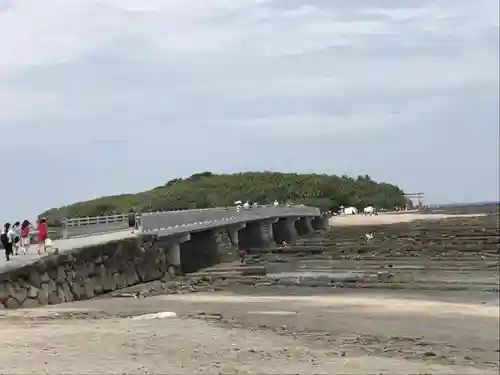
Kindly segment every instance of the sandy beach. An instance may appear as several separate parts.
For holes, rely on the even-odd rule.
[[[470,217],[485,216],[482,214],[464,214],[460,215],[440,214],[423,214],[414,212],[416,213],[382,213],[378,215],[370,216],[366,216],[362,214],[347,216],[334,216],[329,219],[329,226],[345,226],[368,225],[383,225],[399,223],[405,223],[420,220],[438,220],[456,217]]]

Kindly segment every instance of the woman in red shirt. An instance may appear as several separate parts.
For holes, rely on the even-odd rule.
[[[46,218],[42,218],[39,222],[37,228],[38,233],[37,234],[38,254],[39,256],[41,253],[42,249],[46,252],[47,252],[46,245],[45,247],[45,242],[48,237],[47,224]]]

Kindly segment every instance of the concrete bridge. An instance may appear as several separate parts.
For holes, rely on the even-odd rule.
[[[91,218],[66,219],[62,230],[64,239],[54,241],[59,253],[40,258],[34,254],[17,256],[10,262],[1,261],[0,266],[0,303],[7,308],[30,307],[86,299],[121,288],[192,272],[218,263],[228,255],[235,254],[235,250],[270,246],[274,243],[289,242],[320,229],[326,228],[326,222],[317,208],[302,206],[264,206],[250,209],[222,208],[149,213],[138,215],[139,229],[134,235],[130,232],[125,215]]]

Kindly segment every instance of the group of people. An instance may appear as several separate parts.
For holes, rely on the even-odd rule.
[[[255,208],[257,208],[262,205],[260,205],[256,202],[254,202],[251,204],[247,201],[244,203],[242,203],[242,201],[237,201],[233,203],[236,205],[237,211],[240,211],[241,208],[246,209]],[[277,207],[278,206],[281,204],[276,200],[273,202],[273,206]],[[288,207],[291,204],[287,204]]]
[[[16,221],[12,226],[10,223],[5,223],[2,231],[0,237],[1,242],[5,250],[6,261],[10,261],[13,255],[18,255],[21,248],[26,256],[27,255],[31,244],[31,239],[32,231],[36,230],[36,239],[38,256],[43,252],[41,251],[47,252],[46,242],[48,239],[47,220],[43,218],[37,224],[36,228],[27,220],[25,220],[21,223]]]

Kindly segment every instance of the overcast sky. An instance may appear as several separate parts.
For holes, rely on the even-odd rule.
[[[208,170],[215,172],[266,170],[371,175],[373,179],[391,181],[409,192],[423,191],[431,203],[499,199],[499,71],[499,0],[348,0],[43,0],[0,0],[0,148],[3,166],[1,193],[3,198],[0,220],[12,220],[33,217],[44,209],[104,195],[140,191],[164,184],[169,179]]]

